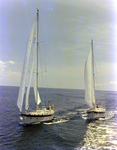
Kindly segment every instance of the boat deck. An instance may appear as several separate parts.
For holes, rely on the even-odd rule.
[[[54,114],[54,110],[38,110],[34,111],[25,113],[22,113],[21,116],[33,116],[31,117],[36,116],[50,116]]]
[[[95,108],[87,110],[87,113],[92,113],[90,112],[99,113],[105,113],[106,111],[106,109],[104,108]]]

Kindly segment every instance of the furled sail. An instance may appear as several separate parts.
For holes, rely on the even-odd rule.
[[[26,77],[27,74],[29,61],[31,49],[32,47],[34,33],[36,22],[36,20],[35,20],[32,27],[28,40],[26,52],[25,54],[25,58],[23,68],[21,79],[20,87],[19,92],[17,103],[17,105],[20,110],[20,112],[22,112],[22,108],[24,95],[25,91]]]
[[[88,56],[86,61],[85,64],[84,78],[85,84],[85,100],[88,106],[91,108],[95,105],[95,93],[94,80],[94,76],[93,63],[92,65],[93,62],[92,49],[91,49]]]

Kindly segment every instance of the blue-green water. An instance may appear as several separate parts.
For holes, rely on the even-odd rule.
[[[103,91],[105,92],[96,91],[96,99],[106,107],[107,111],[107,116],[105,120],[99,120],[91,122],[86,122],[85,112],[88,107],[87,106],[84,100],[84,94],[85,94],[84,90],[79,90],[57,89],[48,89],[48,95],[50,100],[52,105],[53,103],[55,107],[55,117],[53,122],[38,125],[28,126],[25,127],[20,125],[19,111],[16,105],[17,101],[19,87],[2,87],[1,85],[0,90],[0,150],[79,150],[79,149],[83,150],[92,149],[99,150],[103,149],[107,150],[111,149],[116,150],[117,148],[117,92],[109,92]]]

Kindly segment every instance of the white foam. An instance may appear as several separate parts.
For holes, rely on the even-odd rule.
[[[101,118],[98,120],[107,120],[113,118],[115,115],[115,113],[111,111],[109,112],[107,112],[105,116],[105,118]]]
[[[54,121],[47,123],[43,123],[47,125],[56,124],[63,123],[69,121],[69,117],[67,120],[63,119],[61,119],[58,121]]]
[[[70,112],[66,115],[70,116],[68,115],[76,115],[78,113],[76,112]]]

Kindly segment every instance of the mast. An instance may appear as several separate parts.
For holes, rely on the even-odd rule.
[[[36,77],[37,75],[36,80],[37,84],[36,82],[37,87],[35,88],[37,88],[36,93],[36,102],[38,99],[38,43],[39,45],[38,38],[38,28],[39,24],[38,26],[39,14],[39,9],[37,9],[37,73]],[[36,108],[37,110],[38,108],[38,104]]]
[[[91,43],[92,55],[92,65],[93,77],[93,107],[95,104],[95,79],[94,66],[94,58],[93,45],[93,40],[91,38]]]

